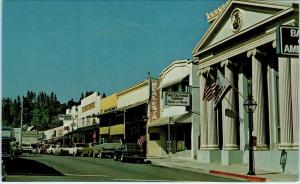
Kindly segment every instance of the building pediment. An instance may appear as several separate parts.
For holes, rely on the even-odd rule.
[[[236,35],[240,33],[245,32],[250,29],[254,26],[268,19],[291,6],[291,4],[287,3],[279,3],[269,2],[254,0],[233,0],[228,3],[214,20],[208,30],[196,46],[193,51],[193,56],[197,55],[201,50],[205,48],[212,47],[225,40],[232,38]]]

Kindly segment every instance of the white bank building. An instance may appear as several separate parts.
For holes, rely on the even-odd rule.
[[[255,168],[262,169],[281,171],[280,161],[280,155],[283,148],[287,153],[287,159],[286,172],[293,173],[298,173],[299,121],[299,70],[298,45],[299,33],[298,29],[299,17],[298,4],[290,1],[235,0],[231,0],[213,12],[207,14],[208,22],[210,26],[193,51],[193,58],[198,66],[198,74],[200,86],[200,147],[197,154],[197,160],[201,162],[228,165],[236,163],[248,164],[249,132],[249,116],[245,110],[244,105],[249,90],[252,90],[253,98],[257,104],[253,117],[254,156]],[[233,87],[228,92],[217,110],[213,110],[214,100],[207,101],[203,100],[204,87],[209,76],[215,77],[216,71],[220,71]],[[287,37],[295,41],[296,45],[288,44],[284,46],[281,54],[275,50],[284,42],[286,37],[280,37],[278,30],[283,24],[292,28],[287,31]],[[248,85],[250,80],[252,88]]]

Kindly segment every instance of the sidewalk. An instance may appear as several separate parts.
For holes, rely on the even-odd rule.
[[[280,172],[268,171],[255,169],[256,176],[251,176],[247,175],[248,169],[248,164],[235,164],[228,166],[223,165],[219,164],[212,164],[200,163],[195,160],[177,157],[173,157],[170,161],[171,164],[169,165],[169,158],[150,158],[146,159],[154,165],[174,168],[187,170],[202,173],[211,174],[238,179],[246,181],[251,181],[253,182],[258,181],[262,182],[266,181],[275,182],[294,182],[298,181],[298,175],[294,174],[288,174]]]

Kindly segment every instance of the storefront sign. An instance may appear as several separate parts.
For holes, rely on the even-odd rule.
[[[159,82],[156,80],[151,80],[151,84],[150,82],[151,88],[151,94],[150,98],[151,98],[149,106],[149,111],[150,109],[149,116],[150,114],[149,119],[152,121],[158,119],[160,115],[159,108],[160,103],[159,98],[160,100],[159,95],[159,88],[158,90]]]
[[[299,52],[299,31],[298,27],[286,26],[279,26],[277,32],[277,49],[276,47],[277,54],[281,55],[292,56],[298,56]]]
[[[166,92],[165,99],[165,105],[168,106],[190,106],[190,95],[189,93],[175,92]]]

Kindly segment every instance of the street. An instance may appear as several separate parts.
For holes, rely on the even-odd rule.
[[[6,165],[6,171],[8,175],[6,181],[13,182],[48,181],[96,181],[100,182],[107,181],[113,181],[137,182],[156,181],[160,182],[177,181],[213,181],[226,182],[239,181],[231,179],[219,177],[207,174],[202,174],[194,172],[177,169],[167,168],[155,166],[148,163],[124,163],[110,159],[103,159],[87,157],[58,156],[50,155],[28,155],[19,158],[13,161],[9,161]]]

